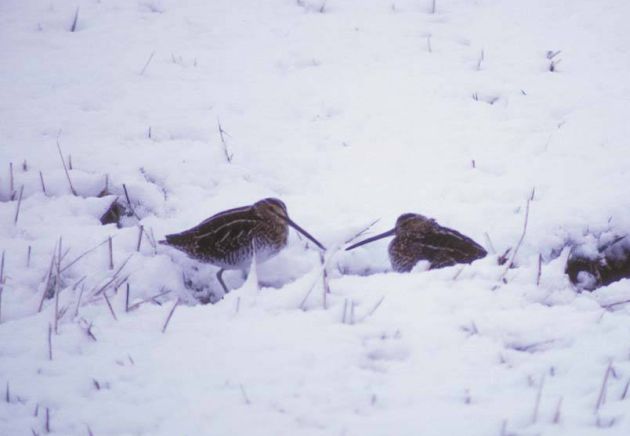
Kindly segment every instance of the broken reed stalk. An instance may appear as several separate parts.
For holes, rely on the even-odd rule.
[[[435,14],[436,12],[436,0],[432,0],[431,14]]]
[[[50,433],[51,432],[50,417],[50,410],[47,406],[45,416],[45,429],[46,433]]]
[[[380,217],[379,219],[374,220],[361,230],[345,241],[344,240],[344,245],[347,245],[353,242],[358,238],[363,235],[371,229],[374,225],[380,221]]]
[[[141,76],[144,75],[144,74],[152,60],[154,56],[155,52],[154,50],[150,55],[148,59],[145,64],[140,73]]]
[[[39,171],[39,174],[42,191],[45,194],[43,195],[47,195],[46,185],[45,184],[42,171]]]
[[[84,293],[85,287],[85,285],[82,285],[81,288],[77,301],[75,309],[75,317],[77,317],[79,313],[79,310],[83,293]]]
[[[31,256],[32,250],[32,246],[30,245],[29,244],[27,252],[27,256],[26,267],[29,268],[30,268]]]
[[[125,305],[125,312],[129,312],[129,308],[130,292],[130,285],[127,281],[126,286]]]
[[[14,220],[14,225],[17,225],[22,200],[23,196],[24,185],[22,185],[20,189],[16,209]]]
[[[534,408],[532,415],[532,423],[536,423],[537,422],[540,404],[545,380],[545,375],[543,375],[540,382],[539,387],[536,398]]]
[[[610,361],[607,367],[603,378],[602,383],[597,401],[595,407],[595,413],[597,413],[599,409],[606,401],[607,382],[612,369],[612,361]]]
[[[563,399],[563,397],[560,397],[557,404],[555,413],[554,414],[553,421],[551,421],[555,424],[558,424],[560,420],[561,414],[561,410]]]
[[[55,261],[57,253],[57,244],[53,249],[53,254],[51,258],[51,262],[50,263],[46,281],[38,309],[38,314],[42,310],[45,298],[46,298],[52,277],[53,277]]]
[[[156,253],[157,255],[157,245],[156,240],[154,236],[153,230],[150,226],[149,231],[143,230],[143,234],[146,238],[153,249],[155,255]]]
[[[61,276],[60,270],[60,266],[62,255],[62,239],[60,236],[58,244],[58,252],[56,265],[56,269],[55,294],[54,317],[54,330],[55,334],[58,334],[59,307],[59,300]]]
[[[165,332],[170,321],[177,307],[180,303],[180,302],[179,298],[178,298],[170,311],[166,320],[164,324],[162,329],[162,333],[166,333]]]
[[[9,196],[11,200],[13,200],[15,195],[14,183],[14,179],[13,164],[11,161],[9,164]]]
[[[68,170],[61,148],[59,141],[59,138],[60,132],[57,137],[57,141],[56,142],[60,158],[62,162],[66,177],[68,181],[71,191],[74,196],[78,195],[72,183]]]
[[[251,403],[250,399],[248,397],[244,387],[242,383],[240,384],[239,384],[242,395],[244,400],[247,405],[250,405]]]
[[[87,250],[63,267],[60,272],[62,272],[62,273],[68,269],[77,262],[85,256],[90,253],[97,249],[99,247],[107,243],[108,243],[109,239],[110,239],[114,238],[110,236],[108,239],[106,239],[97,245]]]
[[[345,324],[346,318],[347,307],[348,303],[348,299],[346,297],[344,300],[344,303],[342,315],[342,324]]]
[[[484,235],[486,239],[487,244],[489,249],[492,254],[496,254],[496,250],[493,244],[489,234],[486,232],[484,232]]]
[[[542,269],[542,256],[539,252],[538,261],[538,266],[537,273],[536,286],[539,286],[540,284]]]
[[[93,296],[97,296],[106,290],[110,285],[116,281],[119,275],[122,270],[126,265],[133,255],[134,254],[130,254],[126,259],[114,273],[111,279],[104,285],[95,292],[94,291]]]
[[[108,239],[109,257],[109,269],[112,270],[113,270],[114,266],[113,259],[113,246],[112,239],[111,235]]]
[[[522,243],[525,237],[527,229],[529,212],[530,202],[531,201],[528,197],[526,204],[525,216],[524,221],[523,230],[520,238],[514,250],[510,259],[507,263],[506,267],[504,271],[499,278],[500,281],[504,279],[506,275],[509,270],[513,265],[517,254]]]
[[[130,200],[130,197],[127,189],[126,184],[123,183],[123,188],[125,196],[127,203],[133,214],[139,221],[140,219],[140,218],[136,212]]]
[[[322,266],[322,300],[323,308],[327,310],[327,296],[330,292],[330,289],[328,281],[328,276],[325,259],[323,253],[320,252],[320,262]]]
[[[137,303],[132,304],[134,305],[129,306],[129,311],[133,311],[139,307],[143,304],[153,300],[159,297],[170,293],[172,291],[170,290],[164,290],[153,296],[144,299]]]
[[[481,69],[482,64],[484,60],[485,54],[483,48],[480,53],[480,54],[477,65],[477,71],[480,71]]]
[[[223,130],[223,129],[219,119],[217,117],[217,123],[221,141],[222,142],[224,154],[227,162],[230,163],[232,162],[233,154],[230,154],[228,148],[227,143],[225,139],[225,135],[228,133]]]
[[[141,245],[142,241],[143,231],[143,225],[140,225],[139,227],[139,231],[137,243],[136,250],[138,252],[140,252]]]
[[[108,307],[111,314],[115,321],[116,319],[117,321],[117,317],[112,306],[108,296],[107,297],[107,292],[103,292],[103,295]]]
[[[356,304],[351,298],[350,303],[350,324],[355,324],[355,306]]]
[[[385,296],[382,296],[369,312],[364,315],[359,321],[361,322],[363,321],[374,314],[375,312],[380,306],[384,300]]]
[[[77,28],[79,13],[79,7],[77,7],[75,11],[74,17],[70,30],[70,32],[75,32]]]
[[[53,359],[52,339],[52,326],[49,322],[48,327],[48,338],[47,336],[48,344],[48,356],[50,361],[54,360]]]

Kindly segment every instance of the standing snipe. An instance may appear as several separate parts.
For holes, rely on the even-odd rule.
[[[275,255],[287,245],[289,224],[325,251],[325,247],[288,217],[286,206],[280,199],[266,198],[251,205],[223,211],[209,218],[192,228],[176,234],[166,235],[166,240],[159,242],[179,249],[195,259],[216,265],[220,268],[216,277],[227,294],[228,290],[222,279],[223,272],[227,269],[235,269],[246,270],[250,265],[255,251],[257,261],[261,262]]]
[[[394,228],[386,232],[369,238],[350,246],[345,250],[350,250],[373,241],[386,237],[396,235],[390,243],[388,249],[391,265],[396,272],[409,272],[421,259],[430,262],[430,269],[446,267],[459,263],[470,263],[475,260],[485,257],[487,253],[485,249],[468,237],[454,230],[441,226],[434,220],[419,214],[407,213],[398,217]]]

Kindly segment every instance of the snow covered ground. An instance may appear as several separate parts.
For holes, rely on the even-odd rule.
[[[0,435],[117,435],[630,435],[630,304],[630,282],[626,279],[591,292],[577,293],[564,273],[569,245],[606,241],[630,231],[630,122],[630,33],[627,28],[630,5],[621,1],[551,0],[512,1],[486,0],[214,0],[113,0],[41,1],[3,0],[0,6],[0,254],[5,253],[0,321]],[[183,230],[224,209],[248,204],[270,195],[285,200],[291,217],[327,245],[326,264],[330,293],[325,294],[319,253],[292,232],[287,250],[256,268],[246,281],[238,272],[225,273],[232,292],[216,304],[198,304],[195,296],[220,295],[215,269],[155,243],[165,234]],[[371,232],[387,231],[402,212],[420,212],[481,242],[492,255],[471,265],[403,274],[391,273],[385,240],[347,253],[341,249],[346,241],[379,217]],[[119,227],[98,221],[116,197],[129,213]],[[512,269],[497,265],[497,257],[519,242],[530,198],[527,229]],[[71,191],[59,150],[75,191]]]

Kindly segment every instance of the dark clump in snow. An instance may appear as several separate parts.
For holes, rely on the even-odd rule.
[[[573,247],[567,260],[566,271],[571,282],[581,290],[591,291],[630,276],[630,242],[626,236],[617,236],[611,239],[602,236],[595,241],[591,241],[587,243]]]

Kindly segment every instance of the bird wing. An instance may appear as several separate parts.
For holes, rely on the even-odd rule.
[[[241,249],[247,249],[253,239],[253,235],[256,228],[260,225],[261,221],[254,216],[250,210],[240,208],[218,214],[201,223],[195,230],[193,238],[198,248],[198,251],[210,254],[216,257],[224,257]]]
[[[431,261],[431,268],[438,268],[443,267],[459,263],[467,263],[485,256],[487,254],[486,250],[470,238],[452,229],[440,226],[420,238],[421,249],[423,256]]]

